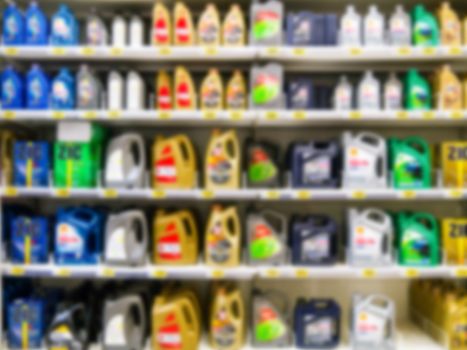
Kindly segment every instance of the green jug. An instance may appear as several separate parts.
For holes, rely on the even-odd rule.
[[[428,110],[432,109],[432,94],[431,87],[427,79],[422,76],[416,69],[410,69],[407,73],[404,83],[405,94],[404,92],[405,100],[405,105],[406,109],[411,111],[416,110]]]

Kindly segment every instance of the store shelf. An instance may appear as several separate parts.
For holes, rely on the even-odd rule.
[[[81,278],[104,279],[158,279],[181,280],[202,280],[225,279],[241,280],[258,278],[265,279],[308,279],[312,280],[335,279],[403,279],[426,278],[467,278],[467,267],[442,266],[417,268],[397,266],[374,268],[355,267],[344,265],[322,267],[318,266],[306,267],[293,266],[265,267],[243,266],[228,268],[222,268],[212,267],[201,264],[193,266],[162,266],[148,265],[140,267],[125,267],[101,265],[91,266],[60,266],[52,264],[33,264],[29,265],[5,263],[2,271],[4,275],[14,277],[25,277],[38,278],[42,277],[53,278]]]
[[[64,120],[84,120],[127,125],[129,123],[141,123],[145,125],[186,124],[213,124],[220,125],[225,124],[241,126],[288,126],[293,127],[305,125],[324,126],[350,124],[359,125],[364,124],[410,126],[450,126],[467,125],[467,110],[451,111],[417,111],[413,112],[403,111],[352,111],[314,110],[310,111],[288,110],[272,110],[264,111],[256,110],[234,111],[188,111],[172,110],[168,111],[148,110],[20,110],[0,110],[0,121],[51,123]]]
[[[467,198],[467,189],[440,189],[406,190],[383,189],[367,190],[332,189],[301,190],[289,189],[265,190],[246,189],[228,190],[205,190],[201,189],[183,190],[124,189],[105,188],[95,189],[58,188],[20,187],[1,187],[0,195],[7,198],[22,197],[49,198],[75,198],[106,199],[110,200],[115,199],[180,200],[260,200],[264,201],[291,200],[301,201],[360,200],[461,200]]]

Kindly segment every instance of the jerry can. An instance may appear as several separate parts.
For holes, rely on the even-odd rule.
[[[378,209],[372,208],[361,210],[350,208],[347,214],[348,230],[348,263],[355,266],[376,266],[389,265],[393,263],[393,244],[394,230],[391,217],[386,213]]]
[[[55,260],[57,264],[98,264],[101,252],[102,216],[98,211],[85,207],[60,209],[57,214],[55,230]]]
[[[411,137],[404,139],[389,139],[389,154],[392,186],[397,189],[423,189],[431,187],[432,177],[431,173],[432,169],[431,156],[428,143],[424,139],[417,137]]]
[[[192,76],[186,68],[182,66],[177,66],[174,75],[175,75],[174,82],[174,109],[181,110],[197,110],[197,98],[196,91]]]
[[[290,227],[290,235],[292,254],[292,263],[295,265],[330,265],[335,263],[338,258],[338,239],[337,224],[331,217],[323,215],[309,215],[302,217],[297,216],[292,219]]]
[[[148,224],[144,212],[140,210],[128,210],[120,213],[112,214],[108,217],[105,229],[105,240],[104,261],[109,264],[122,265],[140,266],[145,264],[148,250],[149,240],[149,233]]]
[[[263,66],[256,65],[251,68],[250,73],[250,104],[252,109],[279,109],[284,108],[286,100],[283,90],[284,88],[284,73],[283,68],[280,64],[270,63]]]
[[[161,189],[190,189],[196,186],[196,179],[197,165],[194,147],[190,139],[185,135],[180,134],[167,138],[160,136],[157,137],[153,146],[153,187]]]
[[[399,264],[407,266],[434,266],[440,264],[440,242],[438,222],[433,215],[426,213],[403,213],[398,214],[396,218],[397,232],[398,235],[397,240],[399,252]]]
[[[37,298],[28,298],[26,299],[15,299],[7,305],[7,338],[9,348],[14,349],[36,349],[41,347],[45,333],[46,323],[46,308],[44,300]]]
[[[67,122],[58,124],[57,140],[54,145],[54,160],[53,164],[54,174],[54,185],[57,187],[66,187],[85,188],[97,186],[98,174],[101,169],[103,148],[105,133],[104,129],[100,126],[87,123],[75,122]]]
[[[241,183],[241,157],[239,141],[236,133],[233,129],[222,133],[216,129],[213,132],[208,145],[206,154],[205,185],[206,188],[211,190],[228,189],[236,189],[240,187]]]
[[[11,232],[10,241],[11,245],[10,256],[11,262],[15,263],[26,264],[45,263],[48,261],[49,247],[49,224],[46,217],[21,215],[13,217],[11,225]]]
[[[447,264],[454,265],[467,265],[467,218],[447,218],[442,220],[442,233],[444,256]]]
[[[17,186],[37,187],[44,186],[48,186],[49,180],[50,159],[49,152],[49,144],[46,142],[28,142],[19,141],[15,142],[13,151],[14,155],[14,184]]]
[[[146,337],[146,327],[147,318],[145,310],[146,310],[143,299],[140,295],[135,294],[118,297],[106,300],[104,305],[103,318],[103,337],[102,344],[104,350],[139,350],[143,348]]]
[[[107,147],[105,168],[104,181],[106,187],[129,188],[140,188],[144,187],[145,178],[146,154],[144,140],[141,135],[134,133],[127,133],[111,139]]]
[[[386,142],[384,138],[376,134],[367,132],[363,132],[356,134],[348,132],[343,133],[343,188],[387,188],[387,155]]]
[[[292,146],[291,155],[291,173],[292,187],[299,188],[335,188],[339,186],[340,173],[341,169],[339,154],[340,152],[338,143],[334,141],[326,142],[311,142],[307,143],[297,143]]]
[[[250,265],[278,265],[285,264],[288,256],[287,245],[287,233],[288,229],[286,216],[278,212],[270,210],[261,210],[263,211],[249,213],[247,217],[246,225],[248,245],[248,261]]]
[[[58,311],[54,316],[51,323],[48,327],[46,337],[46,343],[49,349],[80,350],[84,350],[88,349],[90,338],[90,318],[84,304],[80,303],[79,304],[71,305]]]
[[[395,307],[394,302],[385,296],[381,295],[370,295],[368,296],[354,295],[351,316],[351,337],[352,349],[357,350],[396,350],[395,337]]]
[[[13,147],[15,140],[14,134],[11,132],[3,129],[0,133],[0,157],[1,155],[0,164],[0,184],[3,186],[7,186],[12,184],[13,176]]]
[[[255,188],[264,188],[277,187],[280,182],[280,175],[278,157],[278,149],[274,145],[267,142],[248,140],[246,148],[246,157],[247,175],[248,187]]]
[[[201,335],[201,318],[199,301],[194,293],[190,290],[175,290],[167,288],[161,294],[155,298],[152,310],[152,317],[151,336],[152,350],[170,350],[174,349],[185,350],[197,349]]]
[[[213,349],[224,350],[240,350],[244,346],[246,334],[246,317],[245,302],[240,290],[235,284],[224,282],[224,283],[215,284],[211,299],[209,329],[209,341],[210,345]]]
[[[454,188],[463,188],[467,187],[467,142],[458,141],[460,142],[452,141],[454,142],[443,142],[441,148],[441,161],[443,184],[445,187]]]
[[[294,326],[296,334],[296,346],[301,349],[331,349],[337,347],[340,341],[340,335],[341,313],[340,307],[333,299],[312,299],[308,301],[304,299],[299,299],[296,305],[294,313]]]
[[[205,248],[205,263],[212,266],[229,267],[238,266],[241,261],[241,226],[238,212],[236,206],[232,206],[224,209],[221,205],[215,205],[211,211],[206,229]]]
[[[155,216],[154,223],[154,242],[155,246],[154,253],[154,263],[158,265],[195,265],[198,259],[199,241],[199,235],[198,228],[195,217],[191,211],[185,210],[181,210],[174,212],[168,213],[163,210],[158,210]]]
[[[276,291],[264,291],[254,290],[252,297],[252,346],[259,348],[285,348],[291,345],[292,332],[288,318],[287,311],[287,302],[284,295]]]

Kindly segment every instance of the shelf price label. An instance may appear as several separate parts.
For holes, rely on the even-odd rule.
[[[450,198],[459,199],[463,197],[463,191],[461,190],[457,190],[453,189],[455,190],[449,190],[447,194],[447,197]]]
[[[110,50],[110,55],[113,56],[121,56],[123,52],[123,49],[120,47],[112,47]]]
[[[358,120],[362,118],[362,113],[358,111],[351,111],[349,114],[349,119],[356,120]]]
[[[300,268],[295,270],[295,277],[300,279],[304,279],[309,277],[309,271],[306,269]]]
[[[396,118],[400,120],[407,120],[409,117],[409,113],[406,111],[398,111],[396,114]]]
[[[66,198],[70,197],[70,189],[66,188],[58,188],[54,190],[54,196],[57,197],[62,198]]]
[[[152,197],[156,199],[161,199],[166,198],[166,194],[167,195],[165,191],[163,190],[156,190],[152,191]]]
[[[409,269],[405,269],[404,273],[405,277],[410,278],[418,278],[420,275],[420,271],[418,269],[412,268],[407,268]]]
[[[205,55],[210,56],[214,56],[218,54],[218,47],[214,46],[207,46],[209,47],[205,47],[204,50]]]
[[[423,114],[423,118],[429,120],[431,120],[435,118],[435,113],[432,111],[425,111]]]
[[[116,272],[115,269],[108,267],[103,267],[101,271],[101,276],[109,278],[114,278],[116,276]]]
[[[398,54],[401,56],[406,56],[411,54],[411,52],[412,52],[410,47],[405,46],[398,48]]]
[[[277,47],[269,47],[266,49],[266,53],[269,55],[274,55],[274,56],[279,54],[279,48]]]
[[[292,118],[298,120],[302,120],[306,119],[306,112],[301,110],[297,111],[294,111],[292,115],[294,117]]]
[[[15,56],[17,55],[19,51],[17,47],[6,47],[4,50],[4,54],[7,56]]]
[[[265,119],[268,120],[272,121],[273,120],[277,120],[279,116],[278,112],[274,111],[267,111],[265,114]]]
[[[57,56],[61,56],[65,55],[66,51],[65,48],[61,47],[53,47],[51,50],[52,55]]]
[[[454,55],[458,56],[462,54],[462,48],[459,46],[453,46],[449,48],[449,53],[450,55]]]
[[[265,277],[270,278],[277,278],[281,275],[280,274],[279,270],[274,268],[270,268],[265,271]]]
[[[217,112],[215,111],[203,111],[202,115],[203,117],[203,119],[209,120],[213,120],[217,118]]]
[[[83,47],[80,51],[82,55],[87,56],[91,56],[95,54],[95,49],[91,47],[90,47],[86,46],[88,47]]]
[[[84,119],[96,119],[97,117],[97,112],[95,111],[88,111],[84,112],[84,116],[83,114]]]
[[[158,114],[158,118],[163,120],[167,120],[172,118],[172,113],[168,111],[160,111]]]
[[[19,266],[12,266],[9,271],[10,275],[15,276],[24,276],[25,274],[25,269],[23,267]]]
[[[11,186],[7,186],[4,191],[4,195],[7,197],[14,197],[18,196],[18,191],[16,187]]]
[[[458,120],[463,118],[464,117],[464,113],[460,110],[454,110],[456,111],[452,111],[450,115],[451,119],[453,119]]]
[[[302,190],[301,190],[297,192],[297,199],[302,200],[307,200],[311,198],[312,196],[310,191]]]
[[[112,119],[116,119],[120,117],[121,115],[121,111],[119,110],[110,110],[108,113],[108,117]]]
[[[206,199],[211,199],[215,197],[215,192],[212,190],[202,190],[201,193],[201,198]]]
[[[303,47],[298,47],[293,49],[293,55],[296,56],[305,56],[306,52],[306,49]]]
[[[52,111],[52,119],[58,120],[66,118],[65,117],[65,113],[62,111]]]
[[[70,277],[71,275],[71,270],[67,268],[60,268],[56,270],[55,275],[61,277]]]
[[[232,120],[242,120],[244,117],[244,112],[242,111],[230,111],[229,114],[229,118]]]
[[[171,47],[167,46],[164,46],[159,48],[159,55],[164,56],[172,55],[171,54],[172,52]]]
[[[435,55],[436,51],[437,50],[433,47],[426,47],[424,48],[423,49],[423,54],[428,56],[432,56]]]
[[[4,119],[6,119],[11,120],[16,118],[16,113],[15,111],[7,110],[5,111],[4,111],[3,115]]]
[[[265,194],[266,199],[276,200],[280,198],[280,192],[278,191],[266,191]]]
[[[417,197],[417,192],[413,190],[405,190],[401,192],[400,193],[400,197],[404,199],[413,199]]]
[[[463,278],[467,278],[467,268],[460,268],[456,269],[454,275],[456,276],[454,277]]]
[[[361,271],[361,276],[364,278],[369,278],[367,279],[374,278],[377,276],[376,270],[371,268],[366,268]]]
[[[350,56],[358,56],[362,55],[363,51],[362,48],[358,47],[353,47],[349,49],[349,52]]]
[[[154,269],[152,272],[152,277],[158,279],[163,279],[167,278],[168,274],[167,270],[159,269]]]
[[[210,277],[214,279],[221,279],[225,277],[225,271],[221,269],[215,269],[211,271]]]
[[[363,200],[367,198],[367,193],[365,191],[361,190],[356,190],[358,191],[352,191],[350,195],[350,196],[352,199]]]
[[[109,188],[102,190],[102,196],[105,198],[117,198],[119,193],[117,189]]]

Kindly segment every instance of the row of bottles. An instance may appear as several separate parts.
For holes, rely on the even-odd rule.
[[[85,301],[77,295],[64,295],[52,290],[43,291],[39,296],[23,296],[11,295],[7,301],[7,344],[12,348],[40,347],[46,345],[50,350],[58,347],[68,349],[77,348],[85,350],[98,339],[105,350],[141,350],[149,338],[150,350],[195,350],[199,348],[204,331],[203,323],[207,323],[207,339],[210,348],[218,350],[241,350],[247,341],[247,329],[251,329],[250,340],[253,348],[279,348],[294,345],[304,349],[335,349],[341,344],[343,324],[340,305],[334,299],[298,299],[293,310],[289,309],[287,298],[280,291],[253,289],[249,304],[238,286],[231,282],[217,282],[210,287],[208,309],[202,313],[199,295],[192,289],[176,285],[167,285],[154,297],[151,289],[143,291],[123,291],[119,293],[111,293],[101,289],[94,292],[104,299],[98,302]],[[362,349],[366,347],[389,350],[396,349],[395,303],[384,295],[370,295],[354,294],[352,301],[349,322],[344,323],[351,333],[350,341],[354,349]],[[51,300],[46,298],[45,293],[55,293],[55,299],[59,306],[51,305]],[[92,314],[86,313],[89,309],[93,310]]]
[[[324,214],[286,216],[273,210],[249,210],[242,224],[237,208],[231,206],[214,205],[211,210],[202,235],[197,218],[191,210],[183,209],[174,211],[156,210],[151,231],[145,212],[141,210],[127,210],[106,214],[98,208],[82,207],[60,208],[53,219],[43,215],[36,215],[23,208],[10,208],[5,211],[5,237],[8,243],[9,260],[14,263],[34,264],[49,263],[49,252],[54,251],[54,259],[57,264],[98,264],[142,266],[150,261],[158,265],[194,265],[198,263],[200,247],[204,244],[203,250],[204,262],[211,266],[239,266],[244,258],[249,265],[256,266],[285,265],[332,265],[340,261],[342,255],[350,266],[390,266],[396,262],[403,266],[436,266],[444,262],[450,265],[463,265],[467,263],[466,218],[445,218],[439,221],[430,213],[405,211],[391,214],[375,208],[359,209],[349,208],[346,218],[346,229],[340,228],[334,219]],[[342,230],[346,237],[339,237]]]

